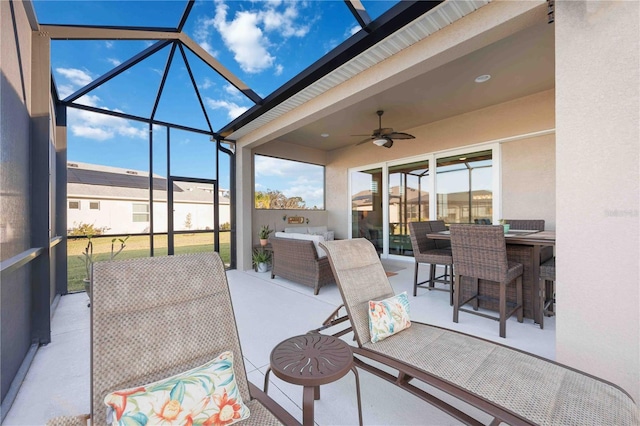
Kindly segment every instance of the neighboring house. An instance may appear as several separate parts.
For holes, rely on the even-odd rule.
[[[149,176],[148,172],[74,162],[68,162],[67,167],[68,178],[67,191],[67,227],[69,231],[82,223],[92,224],[95,228],[105,228],[106,234],[125,234],[148,233],[150,229]],[[214,229],[214,212],[213,185],[209,184],[179,181],[173,183],[174,211],[174,231]],[[154,232],[167,232],[168,226],[167,191],[167,179],[156,174],[153,179],[154,210],[153,215]],[[230,223],[230,204],[228,190],[218,189],[219,211],[219,225]]]

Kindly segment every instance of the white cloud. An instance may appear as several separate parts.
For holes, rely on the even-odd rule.
[[[222,100],[216,100],[209,98],[205,97],[205,103],[209,108],[214,109],[227,109],[228,117],[232,120],[236,118],[246,111],[248,108],[246,107],[235,104],[235,103]]]
[[[118,136],[135,139],[147,139],[147,129],[142,126],[135,126],[125,119],[73,108],[68,109],[68,126],[72,134],[76,136],[102,141]],[[89,71],[70,68],[56,68],[55,70],[63,81],[58,85],[59,95],[64,98],[73,93],[93,80]],[[96,95],[87,94],[79,98],[76,102],[80,104],[108,110],[110,109],[100,105],[100,98]]]
[[[223,0],[215,0],[215,13],[212,19],[200,19],[194,34],[194,38],[197,43],[214,56],[218,53],[212,49],[210,37],[212,29],[217,30],[225,45],[233,54],[235,59],[243,71],[250,73],[259,73],[274,66],[276,58],[269,50],[278,46],[267,34],[282,38],[297,37],[303,37],[307,35],[314,18],[309,22],[300,23],[299,8],[305,6],[305,2],[292,1],[286,2],[280,1],[255,2],[251,4],[261,9],[243,10],[237,11],[233,17],[228,17],[229,8]],[[276,75],[280,75],[282,67],[276,66]]]
[[[361,30],[363,28],[359,25],[356,25],[346,31],[346,33],[348,36],[352,36]]]
[[[293,2],[288,4],[284,11],[279,11],[276,9],[281,3],[276,4],[269,2],[267,3],[267,9],[259,13],[260,18],[264,24],[265,31],[276,31],[282,36],[286,38],[294,36],[297,37],[304,37],[309,31],[310,25],[296,25],[295,21],[298,16],[297,3]]]
[[[231,84],[228,84],[224,86],[224,88],[225,92],[235,98],[242,98],[242,95],[240,91],[236,87]]]
[[[123,62],[119,60],[114,58],[107,58],[107,61],[113,65],[117,67],[118,66]]]
[[[281,64],[277,64],[275,67],[274,74],[277,76],[281,75],[284,69],[282,65]]]
[[[105,44],[108,49],[109,49],[113,48],[114,44],[113,41],[105,41]]]
[[[87,71],[78,69],[70,68],[56,68],[56,72],[68,80],[69,80],[69,83],[75,86],[84,86],[92,82],[93,78],[91,76]]]
[[[205,78],[202,84],[198,85],[198,87],[205,90],[210,88],[210,87],[214,86],[214,84],[209,78]]]
[[[147,140],[147,129],[142,126],[138,127],[131,124],[131,122],[121,118],[73,108],[68,109],[68,125],[73,135],[90,139],[101,141],[112,139],[117,136],[133,139]],[[84,96],[78,100],[78,103],[97,107],[100,100],[97,96]],[[100,108],[109,110],[107,108],[101,107]]]
[[[257,73],[271,67],[275,59],[267,50],[269,40],[264,36],[262,31],[258,26],[259,22],[258,15],[255,13],[244,11],[237,12],[233,20],[227,22],[227,12],[228,8],[222,1],[216,1],[216,13],[213,19],[213,24],[220,34],[225,44],[234,54],[234,58],[245,72],[250,73]]]

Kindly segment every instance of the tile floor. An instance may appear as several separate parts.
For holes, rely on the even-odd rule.
[[[73,415],[89,412],[89,310],[86,305],[87,298],[84,293],[62,296],[52,321],[52,343],[39,349],[13,405],[5,419],[3,425],[44,425],[49,418],[60,415]],[[318,327],[342,301],[335,285],[321,288],[319,296],[313,296],[311,288],[278,278],[270,280],[270,274],[232,270],[228,274],[234,308],[249,380],[261,388],[271,349],[282,340]],[[412,319],[460,331],[505,344],[551,359],[555,359],[555,317],[545,318],[545,329],[541,330],[530,319],[519,325],[514,317],[507,322],[507,339],[498,338],[498,322],[462,313],[458,325],[452,322],[452,310],[448,302],[448,293],[418,289],[418,297],[410,297]],[[459,422],[419,399],[379,378],[360,370],[363,417],[365,425],[453,425]],[[315,403],[315,420],[317,425],[350,425],[358,422],[353,374],[349,374],[336,382],[322,387],[320,400]],[[285,383],[272,375],[268,394],[301,421],[302,387]],[[398,274],[389,278],[396,292],[406,291],[412,295],[413,262],[384,260],[385,268]],[[454,402],[460,409],[476,413],[475,409]],[[352,345],[351,333],[342,338]],[[479,419],[486,423],[491,420],[480,415]],[[420,272],[428,275],[428,268],[422,267]]]

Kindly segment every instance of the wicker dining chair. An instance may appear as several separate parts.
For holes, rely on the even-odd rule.
[[[439,241],[433,240],[427,237],[427,233],[447,230],[443,221],[424,221],[422,222],[409,222],[410,237],[415,261],[413,296],[417,296],[417,288],[419,287],[431,290],[447,291],[450,295],[450,305],[453,305],[452,267],[453,259],[449,241]],[[418,283],[419,264],[430,264],[430,272],[429,279]],[[436,276],[436,265],[444,265],[444,275]],[[442,283],[448,286],[447,288],[441,288],[435,287],[435,283]]]
[[[523,220],[517,219],[518,220],[508,219],[503,222],[510,225],[510,229],[519,230],[526,230],[545,231],[545,220]]]
[[[539,325],[542,330],[544,326],[544,316],[550,316],[555,315],[555,309],[554,305],[555,301],[555,278],[556,274],[555,269],[555,256],[540,265],[539,284],[539,290],[540,300],[539,304],[540,310],[539,319],[540,317]]]
[[[455,273],[454,286],[454,304],[453,321],[457,323],[460,311],[470,313],[499,321],[500,325],[499,329],[500,337],[506,338],[506,320],[516,311],[518,322],[523,322],[523,301],[522,278],[524,268],[522,264],[508,261],[503,226],[451,224],[450,228],[451,232],[451,241]],[[479,279],[495,282],[499,286],[498,293],[499,317],[483,313],[478,311],[478,302],[480,297],[487,297],[488,295],[479,295]],[[463,300],[462,283],[462,277],[469,277],[473,279],[472,295]],[[515,281],[516,290],[516,303],[508,313],[507,306],[513,304],[507,302],[507,287]],[[473,302],[473,310],[463,308],[464,304]]]
[[[217,252],[132,259],[96,263],[94,269],[94,282],[92,295],[91,338],[91,424],[102,425],[107,423],[107,407],[104,402],[105,395],[113,391],[140,386],[186,371],[210,361],[225,351],[232,351],[235,379],[242,399],[250,411],[250,416],[242,424],[262,425],[299,424],[292,416],[248,380],[245,368],[224,266]],[[60,417],[48,421],[48,426],[79,425],[90,416],[86,416]]]

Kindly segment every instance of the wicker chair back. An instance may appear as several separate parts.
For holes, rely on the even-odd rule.
[[[505,220],[505,224],[506,223],[510,225],[510,229],[519,230],[529,230],[544,231],[545,227],[545,220]]]
[[[452,224],[450,228],[451,234],[451,242],[454,265],[456,275],[467,276],[497,282],[502,282],[506,281],[508,269],[506,246],[503,226]]]

